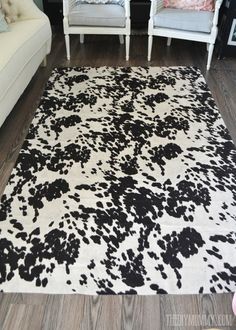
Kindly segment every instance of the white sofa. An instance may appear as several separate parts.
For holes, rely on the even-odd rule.
[[[12,13],[14,13],[16,21],[9,24],[9,31],[0,33],[0,127],[13,108],[20,96],[23,92],[40,65],[50,51],[52,35],[49,21],[46,15],[39,10],[32,0],[12,0],[8,2],[12,7]]]

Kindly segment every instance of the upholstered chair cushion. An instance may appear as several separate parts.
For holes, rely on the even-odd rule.
[[[68,15],[69,25],[85,26],[89,26],[120,27],[125,27],[125,11],[123,7],[119,5],[113,4],[81,4],[77,3]]]
[[[215,11],[214,10],[214,0],[164,0],[164,7],[169,8],[187,9],[192,10]]]
[[[154,17],[154,26],[157,27],[167,28],[171,28],[179,30],[210,33],[212,27],[214,12],[202,11],[188,10],[168,8],[164,8],[158,12]]]

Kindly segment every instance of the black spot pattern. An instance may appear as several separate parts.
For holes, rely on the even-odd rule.
[[[54,70],[48,84],[1,201],[0,208],[0,291],[97,294],[173,294],[227,292],[236,290],[235,230],[236,218],[236,150],[199,69],[188,67],[158,68],[59,68]]]

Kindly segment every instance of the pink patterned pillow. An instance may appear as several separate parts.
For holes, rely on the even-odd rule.
[[[164,7],[183,9],[197,10],[210,11],[214,11],[214,0],[164,0]]]

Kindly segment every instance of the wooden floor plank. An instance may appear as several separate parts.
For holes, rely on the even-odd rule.
[[[219,295],[215,294],[209,295],[206,294],[198,296],[199,306],[199,311],[201,315],[209,316],[208,320],[210,321],[209,327],[216,328],[222,328],[230,330],[236,329],[236,318],[232,315],[231,306],[231,302],[234,295],[228,294],[221,294]]]
[[[85,297],[80,295],[64,295],[63,298],[61,314],[62,315],[64,316],[58,319],[57,330],[61,330],[82,329],[82,321],[84,317],[85,313],[84,314],[85,306]]]
[[[44,306],[44,312],[43,316],[41,329],[46,330],[55,330],[59,329],[59,325],[61,322],[61,318],[64,316],[62,315],[64,296],[62,295],[47,295],[47,300]]]
[[[111,296],[101,296],[97,297],[93,296],[85,296],[85,304],[83,317],[80,329],[83,330],[91,329],[96,330],[119,330],[121,321],[121,309],[122,297],[118,296],[117,297]]]
[[[154,330],[158,329],[161,322],[160,307],[160,296],[123,296],[122,311],[121,330]]]
[[[184,327],[188,327],[187,330],[199,330],[202,328],[196,323],[191,325],[191,318],[199,314],[198,295],[184,295],[180,296],[176,295],[162,295],[160,300],[161,322],[163,330],[168,329],[173,329],[180,330]]]
[[[42,328],[42,324],[44,308],[43,306],[33,306],[21,304],[11,304],[9,307],[4,323],[2,327],[2,330],[30,330],[32,329],[37,330],[41,330]]]

